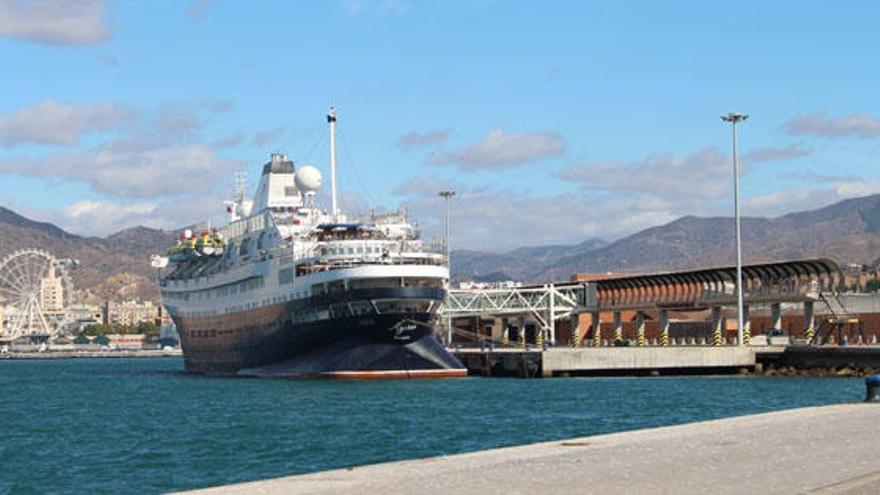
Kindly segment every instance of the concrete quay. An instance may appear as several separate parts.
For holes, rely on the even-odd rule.
[[[93,358],[127,358],[150,357],[181,357],[183,352],[179,349],[171,350],[118,350],[96,351],[56,351],[34,352],[12,352],[0,353],[0,360],[15,360],[54,359]]]
[[[743,369],[753,370],[756,363],[756,349],[745,347],[729,347],[692,346],[688,347],[606,347],[550,348],[545,351],[535,350],[497,349],[493,351],[474,349],[463,349],[455,352],[455,356],[469,369],[470,374],[480,376],[511,376],[528,377],[667,374],[710,374],[733,373]]]
[[[209,494],[331,494],[342,493],[385,494],[482,494],[491,493],[525,494],[540,493],[569,494],[597,493],[670,494],[738,494],[745,493],[784,494],[806,493],[855,495],[880,493],[880,404],[856,403],[792,410],[651,429],[564,440],[456,455],[356,467],[199,490],[190,493]]]

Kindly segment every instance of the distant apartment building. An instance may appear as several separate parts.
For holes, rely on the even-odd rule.
[[[108,301],[105,303],[103,315],[103,323],[109,325],[117,324],[124,325],[136,325],[141,322],[155,322],[159,314],[158,307],[149,301],[143,302],[131,300],[119,303]]]
[[[54,268],[49,270],[49,275],[41,280],[40,295],[40,303],[44,313],[47,315],[60,315],[64,313],[64,292],[62,279],[56,276]]]
[[[82,304],[71,304],[64,309],[68,320],[84,325],[102,323],[103,321],[103,311],[101,307],[96,305]]]

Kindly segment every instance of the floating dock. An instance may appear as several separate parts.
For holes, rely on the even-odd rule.
[[[689,424],[557,441],[456,455],[356,467],[206,489],[195,492],[205,494],[372,493],[388,495],[417,493],[422,494],[552,493],[559,494],[608,493],[733,494],[750,493],[773,494],[815,493],[826,494],[880,494],[880,459],[876,454],[880,439],[880,404],[858,403],[783,411]]]

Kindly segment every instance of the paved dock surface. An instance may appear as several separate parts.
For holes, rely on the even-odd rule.
[[[810,493],[855,495],[880,493],[880,404],[857,403],[777,412],[675,426],[580,438],[448,456],[356,467],[206,489],[196,493],[213,494],[375,493],[380,494],[529,494],[538,493],[573,494],[593,493],[734,494],[749,493],[774,494]]]

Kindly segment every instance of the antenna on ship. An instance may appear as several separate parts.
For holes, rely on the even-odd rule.
[[[331,211],[335,223],[338,214],[337,201],[336,174],[336,147],[335,143],[336,125],[336,112],[334,107],[331,107],[326,118],[329,124],[330,136],[330,151],[331,173]]]
[[[241,170],[236,172],[234,179],[235,182],[233,192],[233,197],[235,201],[241,202],[245,199],[247,192],[247,180],[246,173]]]

